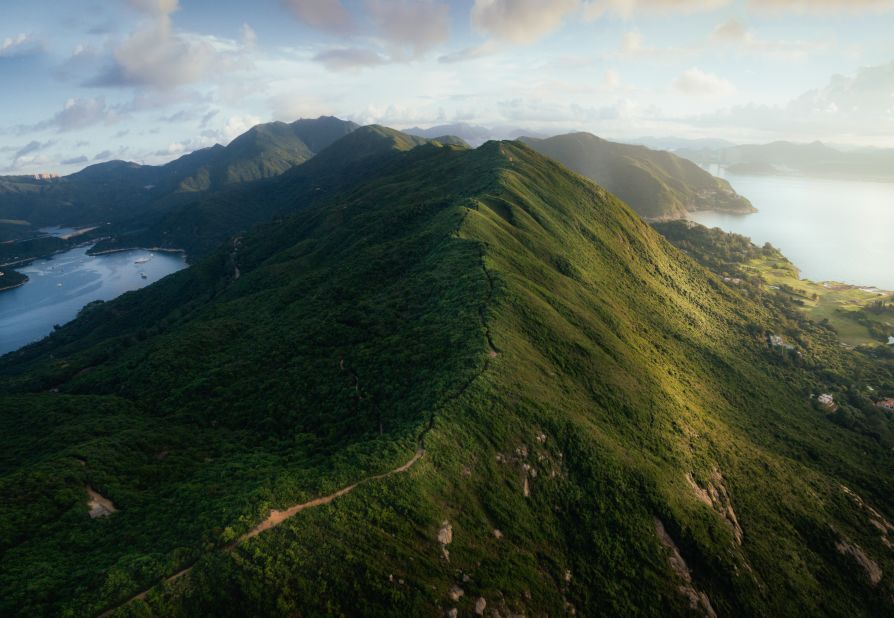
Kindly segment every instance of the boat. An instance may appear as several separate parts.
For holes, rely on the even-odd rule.
[[[136,264],[140,264],[147,263],[152,258],[148,257],[142,257],[137,259],[134,263]]]
[[[141,272],[140,275],[142,279],[146,279],[148,278],[146,273],[145,272]]]

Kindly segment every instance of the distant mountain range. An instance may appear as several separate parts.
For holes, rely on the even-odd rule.
[[[676,153],[702,165],[718,165],[733,173],[750,174],[785,174],[865,180],[894,181],[894,149],[842,149],[818,142],[808,143],[776,142],[760,145],[742,145],[717,148],[682,148]]]
[[[357,128],[356,124],[330,117],[322,117],[314,120],[301,120],[288,124],[279,122],[257,125],[235,139],[226,147],[219,145],[195,151],[165,165],[151,166],[122,161],[113,161],[90,166],[79,172],[67,176],[44,179],[32,176],[0,176],[0,234],[24,236],[43,226],[57,225],[72,226],[126,221],[151,207],[190,199],[190,194],[218,190],[233,184],[275,176],[311,158],[337,140]],[[16,228],[2,224],[2,220],[18,222]]]
[[[542,136],[532,131],[515,127],[497,127],[491,128],[465,123],[450,123],[431,127],[426,129],[415,127],[402,130],[408,134],[428,138],[434,138],[444,135],[453,135],[462,139],[470,145],[476,147],[490,140],[514,140],[524,136]]]
[[[119,161],[98,164],[65,177],[39,178],[32,176],[0,177],[0,242],[18,241],[13,245],[0,243],[0,261],[41,255],[87,239],[104,236],[98,250],[136,245],[174,247],[194,252],[208,250],[229,234],[287,210],[277,196],[263,203],[263,208],[250,211],[239,206],[248,194],[269,193],[279,196],[279,185],[267,182],[288,172],[293,183],[301,182],[304,199],[311,201],[332,182],[344,183],[343,171],[352,165],[361,171],[364,155],[378,154],[383,147],[401,150],[433,141],[462,148],[488,140],[497,133],[515,138],[522,130],[492,130],[465,124],[445,125],[408,133],[374,126],[349,139],[359,125],[331,117],[285,123],[277,122],[257,125],[225,146],[206,147],[159,167]],[[750,204],[724,182],[670,153],[610,142],[585,133],[549,138],[523,137],[529,145],[606,187],[648,219],[666,219],[685,216],[689,211],[711,209],[735,212],[751,212]],[[38,228],[55,225],[99,228],[78,239],[35,239]]]

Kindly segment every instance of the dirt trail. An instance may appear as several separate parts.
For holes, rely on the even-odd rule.
[[[409,471],[425,454],[425,435],[434,428],[435,416],[433,412],[429,418],[429,422],[419,435],[417,450],[407,462],[389,471],[368,477],[325,496],[319,497],[290,507],[284,510],[272,510],[266,519],[232,543],[223,548],[223,552],[230,552],[242,542],[252,538],[271,528],[275,527],[304,510],[329,504],[336,499],[348,494],[361,485]],[[440,405],[445,405],[461,397],[476,380],[489,369],[491,360],[498,356],[499,350],[495,345],[485,317],[485,307],[494,295],[494,283],[485,263],[485,253],[481,252],[481,267],[488,284],[488,295],[486,301],[479,308],[479,314],[487,342],[488,354],[481,371],[475,374],[452,395]],[[195,562],[189,566],[99,615],[97,618],[105,618],[133,601],[144,600],[149,593],[158,586],[164,586],[188,574],[194,568]],[[359,377],[352,371],[352,375],[355,379],[355,389],[360,392]],[[238,238],[234,243],[234,267],[237,245]],[[239,276],[238,267],[235,272],[235,279]],[[344,360],[339,364],[344,371]]]

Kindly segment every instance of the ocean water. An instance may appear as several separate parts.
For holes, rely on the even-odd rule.
[[[56,324],[61,325],[73,319],[86,304],[96,300],[110,300],[126,292],[139,289],[185,267],[185,259],[181,254],[160,253],[138,250],[95,256],[86,255],[88,247],[80,247],[54,256],[48,259],[36,261],[27,266],[15,269],[29,277],[29,281],[19,288],[0,292],[0,354],[6,353],[42,338],[51,332]],[[146,262],[138,264],[134,261],[149,258]]]
[[[747,215],[732,215],[710,212],[693,213],[690,218],[704,225],[748,236],[759,246],[769,241],[801,269],[801,277],[819,281],[835,281],[894,290],[894,183],[867,182],[784,176],[744,176],[719,173],[718,169],[710,169],[712,173],[726,178],[737,192],[751,200],[759,212]]]

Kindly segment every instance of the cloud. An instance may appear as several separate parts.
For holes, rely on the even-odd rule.
[[[838,12],[844,12],[859,13],[877,11],[894,11],[894,3],[890,0],[748,0],[748,7],[773,12],[823,13]]]
[[[502,40],[522,44],[535,42],[558,29],[566,18],[580,7],[579,0],[475,0],[471,15],[472,23],[477,30]]]
[[[26,129],[27,130],[40,130],[53,128],[60,132],[66,132],[80,129],[100,124],[111,124],[119,118],[118,112],[106,104],[104,97],[94,98],[71,98],[67,100],[62,110],[58,112],[51,118]]]
[[[583,18],[590,20],[596,19],[606,13],[612,13],[627,18],[632,17],[638,13],[692,13],[712,11],[731,4],[732,0],[591,0],[584,5]]]
[[[0,43],[0,58],[11,58],[31,55],[40,51],[41,47],[40,43],[35,40],[31,34],[21,33],[20,34],[2,39]]]
[[[292,11],[299,20],[312,27],[327,32],[337,34],[345,34],[351,32],[354,28],[353,20],[339,0],[283,0],[284,4]]]
[[[441,56],[437,59],[440,63],[449,64],[469,61],[474,60],[488,56],[494,53],[498,48],[491,39],[479,45],[465,48]]]
[[[752,104],[734,107],[698,117],[692,121],[698,126],[721,127],[741,127],[769,133],[796,134],[812,140],[821,136],[825,139],[838,137],[845,140],[858,136],[866,141],[875,141],[879,136],[894,134],[894,61],[881,65],[861,68],[852,76],[834,75],[824,87],[810,90],[783,105],[773,106]]]
[[[19,148],[13,157],[17,159],[19,158],[41,150],[52,145],[53,142],[42,143],[37,141],[31,141],[30,143]]]
[[[392,43],[411,47],[415,57],[434,46],[446,42],[449,38],[449,8],[447,4],[433,0],[365,0],[372,21],[381,33]]]
[[[248,25],[243,25],[241,44],[211,37],[179,32],[174,29],[171,16],[179,7],[177,0],[131,0],[131,5],[149,17],[114,49],[107,69],[85,85],[97,87],[148,87],[160,90],[170,90],[208,78],[213,79],[230,74],[236,69],[246,67],[245,56],[252,48],[257,40],[254,32]]]
[[[103,150],[103,151],[95,155],[92,160],[95,162],[98,161],[106,161],[112,158],[115,154],[110,150]]]
[[[81,155],[70,158],[64,159],[60,161],[61,165],[71,166],[87,164],[89,160],[85,155]]]
[[[319,53],[314,56],[314,60],[321,63],[330,70],[335,71],[356,70],[385,64],[389,61],[373,50],[362,48],[337,48],[324,51]]]
[[[129,4],[135,9],[139,11],[150,15],[157,16],[169,15],[180,9],[178,0],[129,0]]]
[[[731,18],[716,27],[712,34],[712,39],[716,41],[727,42],[734,42],[743,43],[749,41],[750,34],[746,26],[742,22],[735,18]]]
[[[693,67],[683,72],[673,83],[673,89],[680,93],[691,96],[725,96],[734,94],[736,90],[732,83],[713,74],[705,72],[697,68]]]
[[[769,58],[799,61],[807,59],[810,53],[818,51],[830,45],[821,41],[778,41],[762,39],[750,30],[744,23],[737,19],[732,18],[717,26],[711,36],[711,42],[721,45],[732,45],[737,46],[744,51]]]

